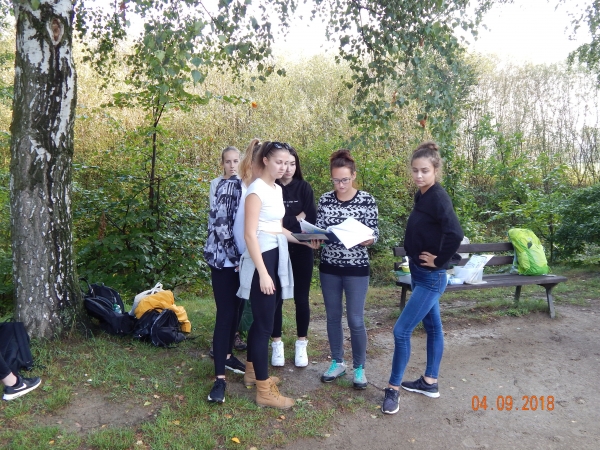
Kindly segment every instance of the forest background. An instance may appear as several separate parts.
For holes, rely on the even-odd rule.
[[[281,57],[271,62],[275,74],[256,83],[258,75],[249,69],[237,76],[212,68],[200,84],[185,88],[204,100],[190,105],[170,103],[156,124],[146,109],[126,107],[126,70],[116,70],[110,84],[103,85],[82,51],[77,56],[78,97],[75,139],[73,207],[78,274],[111,285],[128,296],[160,281],[171,289],[179,286],[208,294],[209,271],[202,257],[208,210],[208,185],[217,174],[221,148],[232,144],[242,150],[253,137],[289,142],[298,150],[303,173],[314,189],[316,198],[330,189],[328,156],[341,147],[351,148],[358,165],[357,186],[373,194],[379,205],[381,238],[371,250],[373,283],[389,283],[393,280],[391,247],[401,243],[414,192],[408,169],[409,152],[421,141],[440,136],[440,118],[428,116],[417,96],[406,95],[405,107],[393,109],[381,120],[356,120],[355,87],[348,87],[352,68],[328,55],[291,61]],[[596,76],[581,66],[508,64],[486,55],[464,54],[462,77],[453,96],[454,129],[444,134],[445,181],[466,234],[472,242],[506,240],[509,227],[529,227],[542,239],[551,263],[599,262],[600,226],[596,219],[600,213],[599,91]],[[9,193],[10,131],[15,40],[6,35],[0,42],[0,232],[0,314],[13,308]],[[427,94],[432,87],[424,80],[404,87],[405,91]],[[152,205],[148,204],[148,179],[151,169],[157,180]],[[402,91],[381,88],[393,106]]]

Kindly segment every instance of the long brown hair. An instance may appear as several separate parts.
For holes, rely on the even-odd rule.
[[[250,142],[242,159],[239,166],[239,173],[240,177],[247,187],[252,176],[252,162],[255,158],[259,148],[260,148],[260,140],[254,137]]]

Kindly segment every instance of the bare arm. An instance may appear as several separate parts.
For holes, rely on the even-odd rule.
[[[254,263],[259,275],[261,292],[268,295],[274,294],[275,289],[275,285],[267,270],[263,260],[257,236],[258,223],[260,211],[262,206],[262,202],[256,194],[252,193],[246,197],[245,204],[245,231],[244,235],[247,249]]]

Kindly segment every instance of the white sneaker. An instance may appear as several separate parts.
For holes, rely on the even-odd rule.
[[[307,340],[297,340],[295,344],[295,367],[304,367],[308,366],[307,346],[308,342]]]
[[[284,348],[283,341],[273,341],[272,344],[272,354],[271,365],[273,366],[280,367],[284,366],[285,361],[284,354]]]

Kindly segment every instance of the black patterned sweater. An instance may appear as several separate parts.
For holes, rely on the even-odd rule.
[[[352,217],[373,230],[375,243],[379,237],[378,220],[378,209],[374,198],[367,192],[358,190],[354,197],[347,201],[339,201],[333,190],[322,195],[318,204],[316,226],[326,229],[327,227],[340,224],[347,218]],[[367,248],[359,244],[347,250],[342,243],[330,243],[325,245],[322,250],[321,255],[320,271],[328,274],[348,276],[369,276],[369,261]]]

